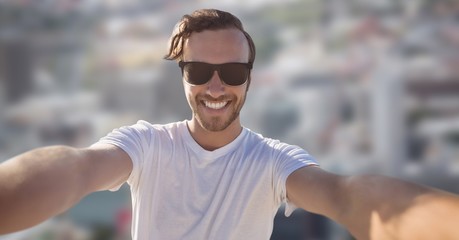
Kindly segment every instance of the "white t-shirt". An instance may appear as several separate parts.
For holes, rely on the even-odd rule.
[[[271,139],[265,138],[245,128],[237,138],[226,146],[213,151],[207,151],[195,142],[188,130],[186,121],[162,125],[153,125],[143,120],[134,125],[117,129],[99,141],[103,143],[114,144],[127,152],[133,163],[133,169],[127,181],[131,189],[133,215],[132,224],[132,236],[134,240],[162,239],[269,239],[272,233],[275,214],[282,203],[287,203],[285,182],[289,174],[301,167],[312,165],[317,165],[313,158],[303,149]],[[295,206],[287,206],[286,211],[287,216],[294,210]]]

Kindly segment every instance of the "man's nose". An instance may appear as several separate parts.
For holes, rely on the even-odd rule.
[[[214,72],[209,82],[208,81],[207,92],[211,97],[217,98],[222,95],[224,94],[225,86],[219,76],[217,71],[214,71]]]

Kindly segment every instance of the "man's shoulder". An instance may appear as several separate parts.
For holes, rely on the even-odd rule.
[[[262,146],[270,148],[275,148],[277,145],[282,143],[280,140],[267,137],[264,136],[260,133],[255,132],[247,128],[246,127],[248,134],[248,138],[250,142],[259,146]]]
[[[184,121],[173,122],[164,124],[154,124],[144,120],[143,120],[136,121],[138,122],[131,127],[140,128],[142,128],[150,130],[163,131],[173,131],[177,129],[183,128],[184,125],[186,125],[186,122]]]
[[[256,132],[248,128],[244,127],[245,129],[248,133],[248,135],[252,140],[265,143],[269,143],[280,142],[280,140],[271,138],[263,135],[263,134]]]
[[[266,150],[270,149],[276,152],[287,152],[292,150],[293,149],[300,149],[304,151],[305,151],[303,148],[298,146],[299,145],[291,144],[287,143],[281,140],[268,137],[264,136],[260,133],[254,132],[249,129],[248,129],[250,142],[258,147],[264,148],[263,149],[263,151],[268,151]]]
[[[124,126],[118,129],[114,130],[110,136],[117,136],[118,138],[122,137],[130,139],[135,139],[140,143],[152,144],[161,143],[164,148],[166,143],[172,143],[178,139],[183,135],[184,129],[186,129],[186,121],[177,122],[173,122],[164,124],[153,124],[147,121],[143,120],[138,120],[135,124]]]
[[[126,135],[135,136],[139,137],[143,139],[152,139],[157,137],[164,138],[175,138],[183,133],[183,129],[186,129],[186,122],[184,121],[167,123],[165,124],[153,124],[147,121],[143,120],[139,120],[134,124],[130,125],[126,125],[114,130],[114,133],[121,133]]]

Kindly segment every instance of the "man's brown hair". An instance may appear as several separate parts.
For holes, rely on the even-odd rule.
[[[249,34],[245,31],[241,22],[239,19],[230,13],[214,9],[202,9],[194,11],[191,15],[184,15],[175,27],[170,40],[168,53],[163,57],[168,60],[182,60],[183,54],[183,47],[186,39],[188,39],[193,32],[200,32],[206,30],[217,30],[235,28],[241,31],[245,36],[249,45],[249,62],[253,63],[255,59],[255,46],[253,41]]]

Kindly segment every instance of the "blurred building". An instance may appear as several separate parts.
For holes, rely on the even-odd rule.
[[[230,11],[240,17],[257,45],[257,58],[245,107],[241,114],[244,125],[267,136],[303,147],[318,159],[323,168],[341,174],[368,172],[388,174],[459,193],[459,132],[459,3],[455,0],[394,1],[389,0],[344,2],[338,0],[244,1],[245,8],[239,8],[241,1],[121,1],[59,0],[55,1],[0,1],[0,161],[32,148],[52,144],[66,144],[74,146],[88,146],[113,129],[142,119],[157,123],[176,121],[191,117],[183,92],[179,68],[175,63],[162,60],[169,36],[176,21],[184,14],[198,8],[215,7]],[[58,227],[61,218],[75,227],[83,238],[113,239],[117,232],[126,237],[126,232],[116,221],[126,222],[125,211],[129,201],[125,187],[118,193],[103,192],[91,195],[62,217],[47,224]],[[346,231],[325,218],[299,211],[290,218],[285,218],[280,211],[276,218],[272,239],[351,239]],[[29,236],[37,236],[37,230],[29,230]],[[12,239],[3,235],[0,239]]]

